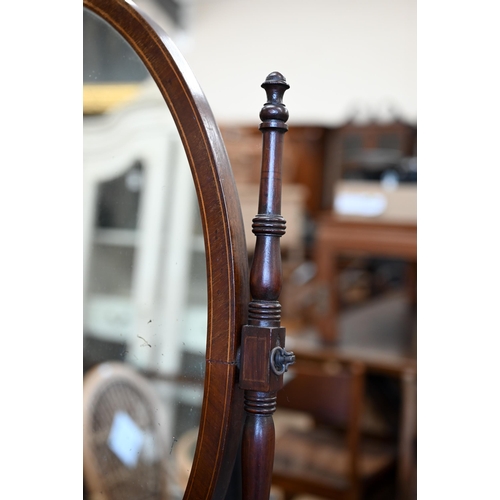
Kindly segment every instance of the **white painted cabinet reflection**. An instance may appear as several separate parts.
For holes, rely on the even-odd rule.
[[[202,399],[207,323],[207,293],[204,245],[195,191],[189,167],[177,130],[155,86],[147,84],[139,98],[120,108],[102,115],[84,117],[84,369],[106,360],[123,360],[151,376],[167,408],[167,436],[178,436],[198,424]]]

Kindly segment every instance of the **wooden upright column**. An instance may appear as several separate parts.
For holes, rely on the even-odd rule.
[[[253,232],[256,236],[256,244],[250,276],[250,288],[252,299],[249,305],[249,324],[243,327],[240,372],[240,387],[245,390],[245,402],[246,418],[242,446],[243,500],[269,500],[275,445],[275,430],[272,416],[276,408],[276,394],[283,384],[283,373],[294,360],[294,355],[285,351],[285,328],[280,326],[281,307],[278,301],[282,284],[280,238],[285,232],[285,221],[281,214],[282,155],[284,134],[287,130],[288,111],[282,101],[284,93],[289,87],[282,74],[276,72],[269,74],[262,86],[267,93],[267,101],[260,113],[261,122],[260,129],[263,134],[263,149],[258,214],[253,220]]]

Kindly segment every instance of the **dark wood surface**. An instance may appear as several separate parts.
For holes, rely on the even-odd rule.
[[[140,57],[159,88],[178,128],[190,165],[196,189],[204,232],[208,286],[208,323],[206,365],[203,403],[198,440],[191,473],[184,499],[219,499],[224,498],[236,458],[244,423],[243,392],[238,386],[237,373],[237,354],[240,343],[241,326],[247,323],[247,305],[249,301],[248,280],[248,264],[243,222],[237,193],[230,165],[217,124],[203,93],[182,55],[162,29],[133,3],[122,0],[84,0],[82,5],[101,17],[122,35]]]
[[[284,141],[282,181],[283,185],[291,184],[304,186],[305,192],[305,205],[309,215],[314,216],[322,209],[321,202],[321,195],[323,187],[323,182],[325,155],[325,138],[330,130],[325,127],[290,124]],[[258,129],[252,126],[236,126],[222,124],[221,131],[232,166],[237,185],[257,185],[260,181],[262,142],[262,138]]]
[[[392,122],[384,123],[371,122],[363,124],[350,121],[343,125],[329,130],[325,137],[325,154],[324,177],[321,208],[328,211],[333,205],[336,184],[343,177],[360,167],[360,155],[389,150],[401,157],[416,156],[417,151],[416,144],[417,132],[416,125],[405,123],[396,118]],[[385,164],[386,168],[392,165]],[[371,165],[370,170],[374,167]]]
[[[338,336],[335,343],[325,341],[318,329],[314,326],[296,328],[291,324],[287,325],[288,342],[297,355],[297,363],[306,360],[320,362],[334,362],[338,360],[345,362],[358,360],[363,362],[369,371],[394,377],[400,377],[406,370],[417,371],[417,323],[416,312],[404,290],[396,290],[374,298],[361,305],[339,312],[337,319],[338,323]]]
[[[317,231],[317,237],[315,245],[315,259],[317,266],[317,282],[321,299],[318,305],[316,321],[318,330],[324,341],[335,343],[338,337],[339,300],[338,295],[338,260],[341,255],[351,255],[393,257],[403,259],[413,266],[414,272],[408,274],[411,278],[416,272],[417,250],[417,222],[390,221],[356,217],[341,217],[330,211],[326,211],[318,218]],[[408,290],[412,301],[416,301],[416,278],[408,282]]]
[[[312,417],[312,425],[301,428],[289,424],[288,428],[281,428],[276,446],[276,459],[272,482],[283,489],[286,499],[301,493],[315,494],[325,498],[365,498],[369,487],[382,478],[388,476],[394,468],[396,454],[393,443],[363,435],[361,421],[364,403],[365,366],[358,362],[345,362],[333,370],[319,364],[298,364],[292,369],[293,375],[278,394],[278,409]]]

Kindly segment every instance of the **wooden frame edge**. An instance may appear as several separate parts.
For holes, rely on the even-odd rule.
[[[199,434],[193,465],[184,499],[202,499],[223,498],[229,482],[236,457],[244,419],[243,396],[238,386],[237,371],[237,355],[240,342],[241,327],[246,324],[247,306],[249,300],[248,277],[248,262],[242,215],[235,183],[226,150],[219,130],[205,96],[185,60],[167,34],[130,0],[83,0],[83,6],[98,15],[124,37],[141,59],[155,81],[174,119],[188,158],[197,193],[205,239],[209,304],[205,384]]]

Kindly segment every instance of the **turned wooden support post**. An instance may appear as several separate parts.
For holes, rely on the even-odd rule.
[[[273,415],[276,408],[276,394],[283,384],[283,373],[296,357],[284,350],[285,328],[280,326],[281,307],[278,301],[282,284],[280,238],[285,232],[285,221],[281,214],[282,155],[284,134],[287,130],[288,111],[282,101],[284,93],[289,87],[282,74],[275,72],[269,74],[262,86],[268,96],[260,114],[261,122],[260,129],[263,134],[263,149],[258,214],[253,220],[253,232],[256,236],[256,244],[250,275],[250,288],[252,299],[249,305],[249,324],[243,327],[240,370],[240,387],[245,390],[245,401],[246,419],[243,437],[242,450],[243,500],[268,500],[270,493],[275,443]]]

